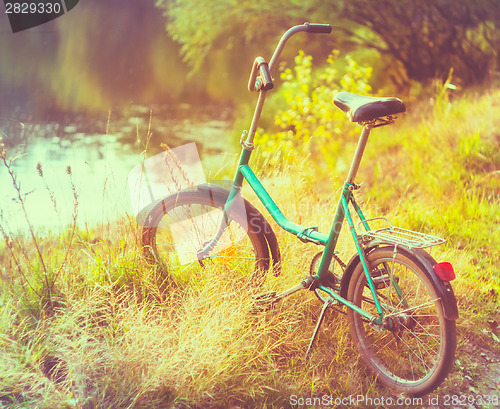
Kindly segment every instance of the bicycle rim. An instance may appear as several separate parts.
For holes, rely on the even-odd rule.
[[[390,329],[382,330],[350,309],[348,313],[351,335],[355,344],[368,367],[376,373],[379,381],[396,391],[418,396],[432,391],[445,379],[452,365],[456,344],[456,323],[445,319],[442,307],[436,291],[417,261],[400,253],[394,254],[392,249],[378,249],[368,255],[368,261],[372,275],[382,277],[377,294]],[[374,301],[363,270],[360,263],[354,272],[347,296],[353,303],[378,317]]]
[[[151,224],[143,230],[143,242],[147,258],[157,264],[179,282],[198,281],[213,273],[219,277],[234,280],[243,285],[260,283],[269,264],[269,255],[265,238],[255,230],[255,221],[241,209],[232,213],[230,222],[207,259],[199,260],[198,253],[215,235],[223,217],[224,200],[215,198],[211,195],[197,191],[180,193],[168,198],[151,211]]]

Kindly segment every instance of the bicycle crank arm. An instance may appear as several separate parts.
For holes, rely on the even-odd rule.
[[[281,299],[286,297],[298,291],[308,288],[304,282],[303,280],[302,282],[281,293],[276,296]]]

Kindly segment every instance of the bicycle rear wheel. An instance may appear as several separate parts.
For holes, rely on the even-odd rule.
[[[262,216],[249,202],[238,199],[242,205],[234,206],[231,215],[231,221],[207,259],[199,260],[197,253],[215,236],[223,217],[223,210],[228,194],[208,189],[199,189],[190,191],[179,192],[168,197],[154,207],[147,217],[147,224],[143,229],[143,244],[145,256],[149,261],[158,265],[178,282],[187,282],[200,279],[201,273],[209,269],[219,276],[223,275],[228,279],[235,280],[242,285],[258,285],[262,283],[269,266],[269,252],[262,224]]]
[[[445,319],[443,308],[436,289],[425,273],[418,260],[408,253],[398,252],[394,258],[393,247],[378,248],[367,255],[367,259],[372,277],[377,277],[377,294],[386,318],[386,329],[382,330],[379,326],[374,325],[352,309],[348,309],[348,319],[352,339],[366,365],[377,375],[377,379],[394,391],[402,392],[417,396],[431,392],[447,377],[453,363],[456,346],[456,321]],[[378,316],[374,301],[360,262],[353,272],[348,291],[348,300],[374,315]]]

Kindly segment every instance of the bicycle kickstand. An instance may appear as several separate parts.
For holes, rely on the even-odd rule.
[[[309,356],[312,351],[314,342],[316,341],[320,327],[324,319],[324,316],[328,307],[330,307],[334,300],[332,297],[329,297],[324,303],[317,323],[312,337],[306,353],[305,357],[307,360]]]

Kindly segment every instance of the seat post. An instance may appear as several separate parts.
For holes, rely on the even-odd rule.
[[[364,126],[362,130],[354,156],[351,165],[348,176],[347,175],[346,183],[353,183],[357,173],[367,142],[370,131],[370,126]]]

